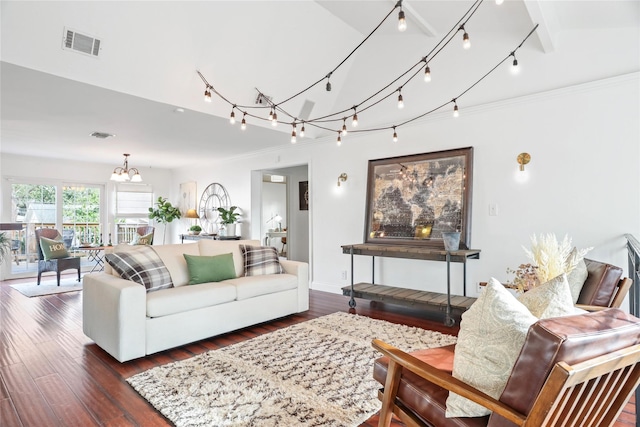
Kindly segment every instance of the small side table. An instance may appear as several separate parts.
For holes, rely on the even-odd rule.
[[[105,246],[99,246],[93,247],[89,246],[87,247],[78,247],[77,249],[80,251],[87,252],[87,260],[90,262],[95,262],[95,263],[90,272],[92,273],[98,271],[104,271],[104,254]]]

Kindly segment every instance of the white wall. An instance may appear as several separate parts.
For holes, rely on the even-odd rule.
[[[312,288],[337,292],[350,281],[341,279],[341,272],[349,269],[349,256],[342,254],[340,245],[363,242],[367,160],[470,146],[475,148],[471,247],[483,250],[480,259],[468,262],[469,295],[476,294],[475,283],[494,277],[507,280],[506,270],[527,261],[522,246],[528,247],[530,234],[552,232],[561,237],[567,233],[578,247],[594,246],[589,257],[627,268],[623,233],[640,234],[640,194],[633,184],[640,182],[638,163],[640,156],[638,73],[461,111],[461,116],[456,120],[444,114],[399,130],[400,141],[392,143],[390,134],[378,132],[358,136],[351,133],[338,149],[333,139],[323,142],[302,141],[295,145],[213,164],[204,168],[185,168],[174,171],[173,183],[197,180],[199,194],[210,182],[219,182],[226,186],[233,202],[244,210],[243,218],[250,218],[251,200],[251,171],[309,163],[312,224],[311,236]],[[446,272],[444,263],[395,259],[376,259],[376,282],[405,287],[441,291],[445,290]],[[370,281],[371,262],[368,257],[355,257],[355,281]],[[532,159],[526,170],[529,180],[521,183],[515,157],[522,151],[530,152]],[[457,264],[452,270],[453,292],[461,293],[461,268]],[[338,189],[335,182],[342,171],[349,175],[348,181]],[[488,206],[494,202],[499,208],[499,216],[488,216]],[[251,235],[251,227],[243,225],[242,237],[261,238]],[[173,184],[172,195],[178,192],[178,184]]]

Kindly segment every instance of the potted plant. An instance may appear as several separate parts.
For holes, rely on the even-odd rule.
[[[149,213],[148,217],[160,223],[165,224],[163,235],[163,243],[164,245],[166,234],[166,224],[171,222],[176,219],[179,219],[181,216],[180,210],[172,205],[167,199],[162,197],[158,197],[155,208],[150,206]]]
[[[202,230],[202,228],[198,225],[192,225],[189,229],[189,234],[195,235],[199,235]]]
[[[216,208],[220,214],[220,219],[221,223],[225,226],[226,234],[228,236],[236,236],[236,224],[240,215],[239,213],[234,212],[237,208],[237,206],[232,206],[228,209],[224,207]]]
[[[10,253],[11,249],[11,239],[10,234],[2,232],[4,233],[0,233],[0,263],[1,265],[3,261],[6,256]]]

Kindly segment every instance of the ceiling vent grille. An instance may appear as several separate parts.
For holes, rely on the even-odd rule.
[[[94,57],[98,57],[100,49],[100,40],[89,35],[82,34],[72,29],[64,28],[63,49],[70,50],[85,54]]]

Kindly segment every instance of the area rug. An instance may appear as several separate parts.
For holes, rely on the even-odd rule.
[[[32,283],[11,285],[9,285],[27,297],[34,297],[82,290],[82,282],[78,282],[77,279],[69,279],[61,279],[60,286],[57,286],[57,282],[56,279],[47,281],[42,280],[40,285],[38,287],[37,282]]]
[[[373,361],[381,355],[371,347],[371,339],[379,338],[406,351],[442,346],[454,343],[456,338],[445,334],[344,313],[335,313],[295,325],[217,350],[207,352],[189,359],[150,369],[127,379],[134,389],[177,426],[253,426],[257,427],[342,426],[358,426],[381,408],[376,393],[381,385],[372,379]]]

